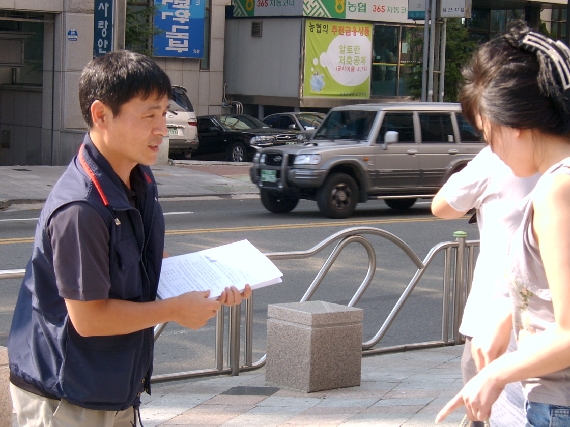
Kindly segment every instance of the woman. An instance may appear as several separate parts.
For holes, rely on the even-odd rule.
[[[508,279],[512,305],[511,315],[519,349],[503,355],[487,364],[438,414],[436,422],[443,420],[450,412],[464,405],[470,420],[488,420],[492,406],[506,384],[521,380],[525,391],[528,426],[570,426],[570,238],[570,119],[570,50],[564,45],[529,30],[523,22],[515,22],[505,35],[487,43],[479,49],[464,73],[466,83],[461,92],[461,102],[465,117],[482,131],[494,152],[518,177],[528,177],[538,173],[542,174],[525,207],[522,223],[511,243],[509,275]],[[495,336],[495,343],[506,343],[509,338],[507,332]]]
[[[470,292],[468,296],[459,330],[466,338],[461,364],[462,373],[464,384],[471,380],[483,366],[505,352],[507,348],[498,348],[488,347],[486,337],[498,328],[506,328],[505,333],[510,333],[512,326],[510,315],[510,303],[506,287],[504,270],[510,242],[522,219],[521,205],[523,201],[533,189],[540,175],[522,178],[515,176],[510,168],[493,153],[490,147],[485,147],[461,171],[454,173],[434,197],[431,207],[433,215],[449,219],[461,218],[471,209],[476,209],[476,218],[480,239],[480,249],[475,268]],[[466,418],[460,426],[484,427],[486,423],[479,421],[470,421]],[[493,329],[488,331],[489,323]]]

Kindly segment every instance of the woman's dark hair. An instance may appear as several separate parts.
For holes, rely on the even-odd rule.
[[[465,82],[460,93],[460,100],[464,116],[472,125],[477,126],[477,117],[486,116],[493,124],[520,129],[537,129],[547,134],[566,135],[570,134],[570,92],[567,87],[567,78],[560,66],[568,71],[570,50],[560,42],[556,42],[530,30],[523,21],[515,21],[510,26],[507,33],[482,45],[474,55],[470,63],[463,71]]]
[[[134,98],[139,97],[146,99],[151,96],[161,97],[166,95],[169,99],[171,95],[171,84],[167,75],[156,63],[146,56],[133,52],[124,50],[111,52],[103,56],[94,59],[86,66],[81,75],[79,83],[79,99],[82,115],[89,128],[93,127],[93,122],[90,111],[91,105],[95,100],[99,100],[110,108],[114,116],[118,115],[122,106]]]

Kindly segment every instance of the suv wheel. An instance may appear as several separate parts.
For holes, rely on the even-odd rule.
[[[320,211],[329,218],[338,219],[348,218],[353,212],[356,207],[358,200],[358,188],[356,182],[350,175],[343,173],[337,173],[329,176],[322,187],[317,191],[317,201]]]
[[[245,162],[246,160],[246,155],[247,157],[245,145],[241,142],[233,142],[229,150],[228,155],[228,160],[231,162]]]
[[[269,211],[273,213],[290,213],[297,205],[300,199],[293,197],[289,197],[274,193],[267,190],[261,189],[260,194],[261,201],[264,207]]]
[[[395,210],[406,210],[410,208],[414,205],[417,200],[417,198],[407,198],[403,199],[386,199],[384,200],[386,204],[387,205],[391,208]]]

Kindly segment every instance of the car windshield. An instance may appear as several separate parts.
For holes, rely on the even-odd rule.
[[[177,105],[179,107],[183,110],[189,112],[193,112],[194,110],[191,102],[186,93],[186,89],[182,87],[178,86],[174,86],[172,89],[172,99]]]
[[[316,128],[323,122],[325,115],[316,113],[300,113],[296,115],[298,119],[303,128]]]
[[[331,111],[317,132],[313,139],[320,139],[343,140],[349,139],[360,140],[367,140],[377,114],[377,111],[347,110]]]
[[[245,115],[221,115],[219,119],[220,123],[224,128],[226,130],[245,130],[252,129],[269,128],[266,124],[255,118],[251,116]]]

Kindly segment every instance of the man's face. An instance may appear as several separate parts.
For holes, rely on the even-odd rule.
[[[108,109],[107,137],[105,155],[113,167],[130,167],[129,171],[137,164],[150,165],[156,162],[160,144],[162,143],[162,138],[168,134],[165,117],[169,98],[152,95],[146,99],[136,97],[122,105],[118,115],[114,117]]]

